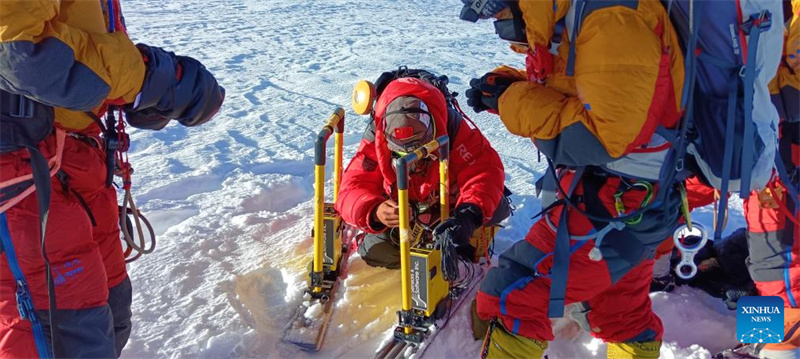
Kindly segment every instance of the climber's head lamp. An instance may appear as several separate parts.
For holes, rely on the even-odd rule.
[[[370,114],[377,96],[377,92],[374,84],[366,80],[360,80],[355,86],[352,95],[351,102],[354,112],[360,115],[365,115]]]

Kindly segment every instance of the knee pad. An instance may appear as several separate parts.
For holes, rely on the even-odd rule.
[[[488,331],[484,340],[483,347],[481,354],[481,359],[530,358],[538,359],[543,357],[544,352],[548,346],[548,342],[533,339],[510,333],[498,319],[494,319],[491,323]]]
[[[607,352],[607,359],[658,359],[660,354],[661,341],[651,341],[649,342],[614,343],[608,343]]]

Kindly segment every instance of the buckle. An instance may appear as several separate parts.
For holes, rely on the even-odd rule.
[[[32,118],[34,114],[34,102],[24,96],[14,94],[12,97],[17,97],[17,101],[11,100],[12,104],[10,114],[12,117],[23,118]]]
[[[766,30],[770,28],[772,23],[772,17],[771,12],[767,10],[763,10],[762,12],[758,14],[758,16],[754,21],[754,25],[758,27],[758,28],[762,30]]]
[[[759,13],[750,15],[747,21],[743,22],[740,27],[745,33],[749,35],[753,27],[757,28],[762,32],[767,30],[771,27],[772,23],[772,16],[770,10],[763,10]]]
[[[38,321],[38,319],[35,314],[33,305],[32,300],[29,293],[27,285],[23,280],[17,280],[17,284],[16,299],[18,309],[21,319],[30,321],[34,323]]]

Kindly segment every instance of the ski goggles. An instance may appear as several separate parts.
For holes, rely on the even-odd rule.
[[[416,134],[412,137],[419,137],[411,142],[404,139],[400,139],[394,136],[391,132],[384,132],[384,136],[389,143],[390,149],[394,152],[407,154],[422,146],[433,139],[434,139],[435,129],[435,123],[432,115],[428,111],[416,109],[403,109],[405,110],[388,113],[385,116],[397,113],[418,113],[421,115],[428,115],[426,116],[420,116],[419,121],[428,125],[425,131],[422,135]],[[402,148],[402,150],[398,150],[395,148]]]
[[[500,19],[495,21],[494,24],[496,34],[503,40],[516,44],[528,46],[528,42],[524,22],[514,18],[510,18],[508,19]]]

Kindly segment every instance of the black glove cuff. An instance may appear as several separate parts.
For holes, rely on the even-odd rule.
[[[153,47],[143,44],[136,45],[146,60],[146,70],[142,85],[141,94],[136,107],[127,109],[136,111],[156,107],[160,110],[171,107],[171,96],[168,95],[177,82],[177,73],[178,63],[174,53],[166,51],[157,47]]]
[[[473,229],[478,227],[482,225],[484,216],[483,217],[482,210],[477,205],[470,203],[464,203],[455,208],[455,217],[463,220],[475,226]]]

